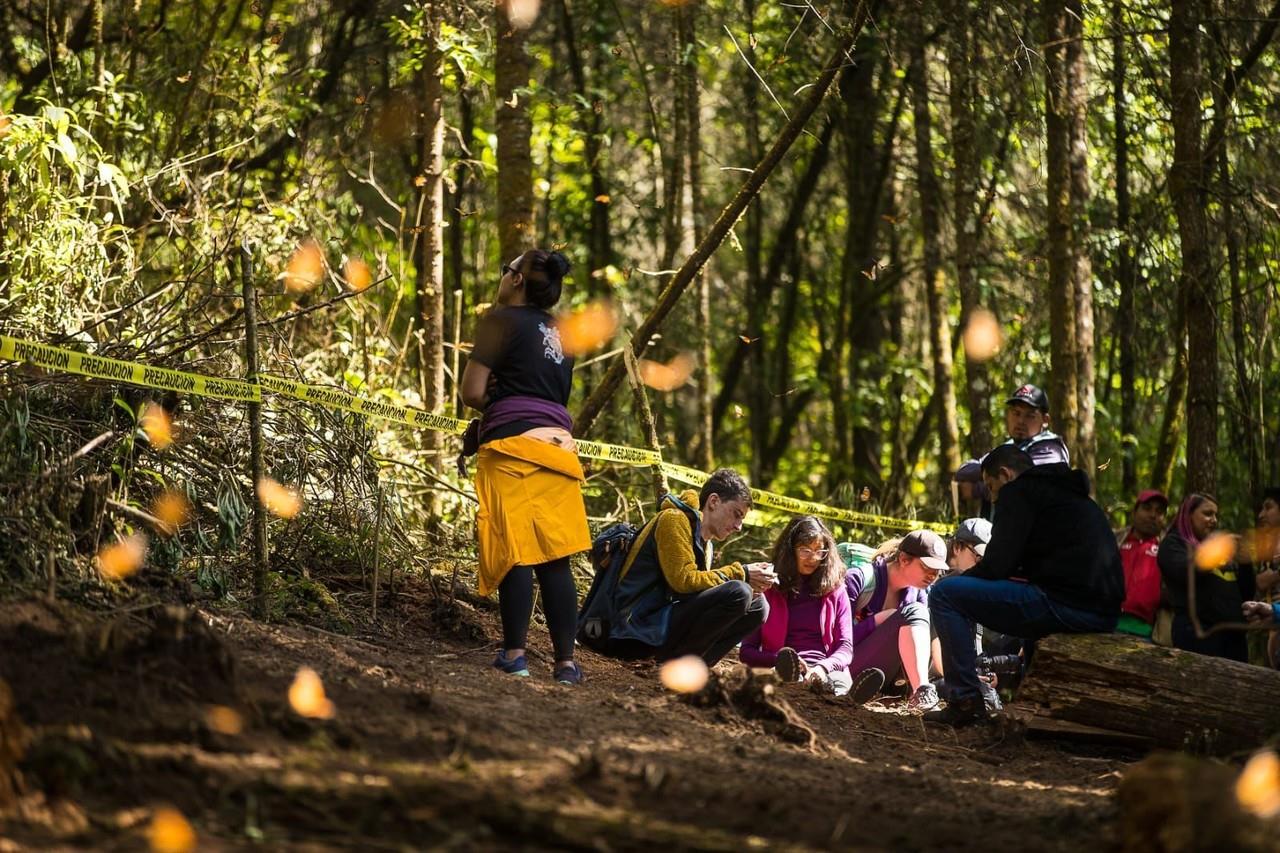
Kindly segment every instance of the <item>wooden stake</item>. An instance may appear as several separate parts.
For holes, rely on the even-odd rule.
[[[258,618],[265,617],[267,610],[267,520],[259,489],[264,475],[261,402],[249,402],[248,407],[250,438],[250,460],[254,499],[252,508],[253,564],[253,611]],[[258,382],[258,371],[256,300],[253,283],[252,252],[245,241],[241,246],[241,272],[246,334],[245,353],[247,372],[246,381],[254,383]]]
[[[378,594],[379,586],[380,548],[380,535],[383,517],[383,499],[382,488],[380,484],[376,487],[376,517],[373,542],[373,552],[372,616],[373,620],[377,621]]]

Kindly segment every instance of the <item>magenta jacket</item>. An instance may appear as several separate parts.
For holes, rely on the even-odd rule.
[[[795,648],[797,652],[820,651],[825,657],[810,664],[823,666],[829,673],[848,669],[853,657],[853,629],[851,608],[845,586],[841,585],[821,599],[819,631],[823,639],[824,648],[818,649]],[[764,593],[769,610],[765,622],[742,641],[739,659],[749,667],[766,668],[775,666],[778,652],[786,643],[789,624],[789,609],[787,597],[774,587]]]

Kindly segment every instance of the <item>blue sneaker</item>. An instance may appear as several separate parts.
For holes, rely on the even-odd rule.
[[[527,665],[526,656],[522,655],[510,660],[506,658],[505,650],[499,649],[493,663],[494,668],[508,674],[527,678],[530,674]]]
[[[575,661],[555,668],[553,675],[556,683],[576,686],[581,684],[583,680],[583,674],[581,669]]]

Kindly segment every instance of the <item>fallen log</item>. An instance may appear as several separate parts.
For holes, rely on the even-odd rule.
[[[1037,719],[1069,724],[1080,730],[1100,730],[1165,748],[1218,755],[1251,750],[1280,737],[1280,672],[1259,667],[1158,646],[1123,634],[1054,635],[1039,642],[1030,669],[1012,707],[1031,711]]]

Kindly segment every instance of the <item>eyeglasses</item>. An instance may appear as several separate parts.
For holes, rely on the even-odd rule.
[[[504,276],[510,274],[521,274],[520,270],[516,268],[515,264],[519,262],[519,257],[516,260],[510,263],[504,263],[501,268],[502,273]]]
[[[802,547],[798,549],[798,553],[803,557],[807,559],[811,558],[824,559],[827,557],[830,552],[829,549],[821,549],[816,551],[806,547]]]

